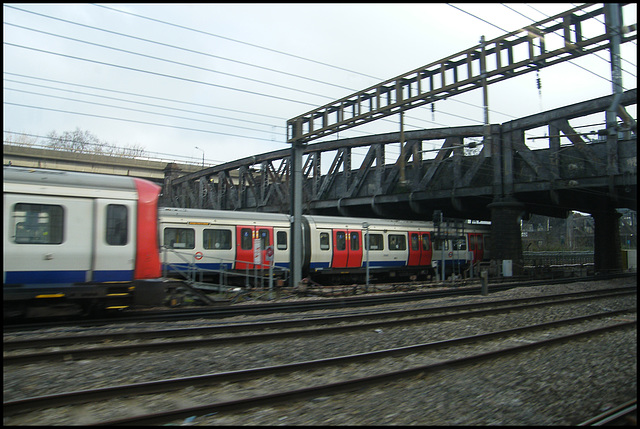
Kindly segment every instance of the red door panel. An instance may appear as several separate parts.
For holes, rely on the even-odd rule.
[[[235,269],[245,269],[253,267],[253,244],[254,226],[236,226],[236,260]]]
[[[419,232],[409,232],[409,253],[408,266],[427,266],[431,264],[432,251],[430,237],[429,233]]]
[[[349,230],[348,233],[347,247],[349,252],[348,253],[347,267],[351,267],[358,268],[362,266],[363,251],[362,244],[362,235],[360,230]]]
[[[483,235],[479,233],[469,233],[469,248],[473,253],[473,263],[483,260],[484,254]]]
[[[347,235],[347,230],[337,230],[333,229],[333,245],[332,268],[343,268],[347,267],[348,258]]]
[[[268,269],[269,267],[266,261],[266,248],[273,245],[273,227],[253,226],[236,226],[236,269],[246,269],[261,268]],[[254,249],[255,245],[254,240],[259,237],[261,241],[262,264],[254,264]]]
[[[421,260],[421,234],[417,232],[409,232],[409,251],[408,266],[416,266],[420,264]]]
[[[431,239],[429,233],[422,233],[420,265],[423,266],[427,266],[431,265],[432,253]]]

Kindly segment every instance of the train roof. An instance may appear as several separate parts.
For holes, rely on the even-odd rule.
[[[310,223],[314,223],[318,226],[326,226],[352,228],[362,229],[365,222],[372,226],[378,227],[397,228],[433,228],[433,222],[429,221],[419,221],[399,220],[387,219],[365,218],[343,217],[307,215],[305,216],[309,221]]]
[[[101,196],[100,193],[112,191],[129,191],[136,192],[136,187],[134,179],[128,176],[119,176],[80,172],[61,171],[10,166],[3,166],[3,188],[5,192],[42,193],[66,194],[79,189],[88,190],[91,196]],[[54,187],[57,191],[51,191]]]
[[[236,223],[241,222],[248,225],[261,223],[282,226],[289,226],[291,219],[289,214],[257,212],[250,212],[221,210],[161,207],[158,214],[162,218],[172,218],[177,222],[199,221],[218,222],[232,221]],[[335,228],[362,229],[365,222],[375,229],[385,228],[390,230],[397,229],[405,230],[410,229],[421,230],[425,228],[431,230],[435,228],[434,223],[430,221],[400,220],[330,216],[313,215],[302,216],[313,226],[323,228]],[[489,229],[491,225],[481,225],[465,223],[464,229],[468,231]]]
[[[211,221],[225,221],[230,220],[236,222],[242,222],[248,224],[259,222],[275,223],[286,224],[287,227],[290,223],[290,216],[286,214],[257,212],[248,212],[224,210],[193,209],[191,208],[177,208],[161,207],[159,210],[159,216],[180,219],[205,219]]]

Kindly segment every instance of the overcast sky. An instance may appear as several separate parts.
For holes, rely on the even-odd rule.
[[[3,4],[3,101],[3,131],[41,136],[79,129],[88,131],[107,143],[120,146],[140,146],[150,154],[201,160],[203,153],[208,165],[290,147],[286,142],[286,121],[322,105],[477,45],[482,35],[489,40],[574,7],[570,4],[422,4],[418,3],[294,4],[48,4]],[[536,87],[536,72],[489,86],[490,122],[498,123],[612,93],[608,50],[540,70],[541,90]],[[475,90],[435,104],[435,111],[423,107],[406,112],[405,130],[482,124],[482,91]],[[399,130],[399,118],[395,116],[324,138],[329,140]],[[627,90],[637,87],[636,41],[622,46],[623,87]],[[623,7],[624,24],[637,23],[636,3]]]

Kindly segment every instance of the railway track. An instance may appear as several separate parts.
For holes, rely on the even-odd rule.
[[[575,304],[596,299],[619,297],[638,293],[635,287],[619,288],[486,302],[402,310],[381,311],[334,316],[333,315],[299,319],[231,324],[186,328],[85,334],[9,340],[3,341],[4,355],[4,366],[37,362],[113,356],[142,352],[175,350],[239,344],[323,335],[338,335],[359,330],[376,329],[420,323],[425,324],[520,311],[525,311],[552,305]],[[75,344],[90,345],[82,348],[64,348]],[[161,338],[160,342],[144,342]],[[172,339],[193,337],[185,340]],[[268,330],[268,333],[255,333]],[[101,343],[109,345],[94,346]]]
[[[37,321],[25,323],[19,323],[10,321],[4,325],[4,333],[31,329],[42,329],[52,327],[81,325],[86,326],[101,326],[109,324],[118,323],[189,320],[202,318],[211,319],[219,319],[244,315],[255,315],[275,313],[286,313],[372,306],[385,304],[411,302],[412,301],[469,295],[481,295],[483,290],[480,284],[466,286],[452,287],[446,289],[378,294],[372,294],[335,298],[326,298],[304,301],[266,303],[234,305],[223,305],[210,308],[167,309],[159,310],[130,311],[114,314],[109,318],[75,319],[69,320]],[[491,293],[503,291],[518,287],[546,285],[558,285],[581,281],[593,281],[632,277],[638,276],[629,273],[605,276],[548,280],[524,281],[509,282],[490,284],[487,290]]]
[[[226,371],[200,372],[188,377],[154,378],[149,381],[116,385],[96,389],[94,385],[75,392],[68,391],[22,398],[14,396],[2,406],[8,419],[43,416],[41,423],[51,422],[49,414],[73,415],[103,408],[122,409],[135,420],[112,421],[113,416],[91,411],[91,424],[151,424],[224,411],[291,402],[291,398],[332,397],[336,392],[380,385],[386,380],[407,379],[418,373],[429,374],[448,368],[472,368],[474,363],[499,358],[503,349],[525,350],[518,347],[542,341],[540,347],[560,343],[564,340],[546,341],[562,337],[569,342],[579,328],[583,338],[635,327],[635,309],[626,308],[631,301],[625,297],[637,293],[635,287],[630,287],[451,305],[440,307],[415,308],[410,311],[357,309],[346,314],[244,323],[227,323],[204,327],[160,331],[126,332],[116,335],[72,335],[35,342],[33,336],[19,341],[5,341],[5,374],[11,374],[13,365],[7,354],[24,354],[13,363],[26,363],[36,347],[73,347],[55,351],[56,356],[40,356],[29,366],[42,365],[43,373],[59,359],[65,359],[63,367],[72,362],[98,363],[104,360],[105,366],[119,367],[127,360],[149,359],[157,354],[139,353],[131,357],[108,357],[125,352],[121,347],[137,346],[126,353],[145,350],[148,344],[125,344],[132,339],[143,341],[140,337],[163,338],[158,348],[171,347],[178,353],[200,350],[203,356],[231,345],[230,353],[260,353],[264,346],[306,341],[311,342],[349,337],[356,340],[366,335],[381,338],[396,331],[402,331],[401,338],[421,339],[411,332],[431,331],[431,327],[453,324],[462,327],[445,336],[427,336],[431,341],[374,348],[360,347],[349,353],[329,353],[305,360],[288,359],[272,362],[267,366],[242,364]],[[568,308],[580,309],[580,316],[533,324],[518,323],[519,319],[543,321],[543,315],[565,314]],[[464,328],[489,319],[507,321],[488,325],[496,329],[476,330],[475,334]],[[149,399],[174,405],[159,407],[147,406]],[[96,341],[117,346],[95,351]],[[206,338],[217,329],[226,332],[211,338]],[[76,350],[79,343],[94,349]],[[88,361],[83,353],[93,353],[93,361]],[[525,314],[537,315],[532,319],[522,318]],[[293,347],[305,347],[303,342]],[[219,398],[214,404],[209,398]],[[189,406],[175,407],[186,402]],[[264,344],[256,348],[250,344]]]
[[[637,426],[637,398],[634,399],[605,411],[579,424],[578,426]]]
[[[244,410],[346,392],[407,378],[428,376],[442,370],[461,367],[537,349],[636,327],[636,320],[617,322],[616,318],[625,313],[634,313],[633,308],[622,311],[606,312],[534,325],[390,349],[290,364],[152,382],[118,386],[4,402],[3,409],[5,417],[24,412],[63,406],[71,406],[92,401],[104,401],[125,396],[133,396],[144,402],[143,395],[163,393],[187,387],[218,385],[222,390],[207,390],[200,393],[200,398],[227,397],[235,395],[233,399],[218,401],[209,401],[199,405],[127,416],[123,418],[106,420],[102,419],[93,423],[101,425],[162,424],[193,416]],[[425,356],[428,363],[416,364],[411,359],[402,369],[390,370],[380,363],[381,359],[392,357],[396,360],[418,353],[423,354],[435,351],[439,353]],[[245,385],[261,378],[278,375],[278,383],[272,383],[268,393],[260,389],[255,393]],[[349,371],[341,371],[337,376],[326,368],[346,368],[356,363],[361,373],[374,374],[365,376],[352,376]],[[304,374],[308,377],[314,370],[318,374],[316,382],[309,386],[306,378],[296,384],[297,374]],[[566,333],[563,329],[577,323],[580,327],[579,332]],[[454,357],[442,359],[447,348]],[[470,351],[463,348],[471,344],[475,344]],[[329,373],[329,377],[320,376]]]

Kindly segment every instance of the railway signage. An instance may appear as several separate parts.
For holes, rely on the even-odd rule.
[[[273,246],[268,246],[266,249],[265,253],[266,257],[266,261],[270,262],[273,261],[273,255],[274,253]]]
[[[194,256],[196,260],[201,260],[203,257],[203,253],[201,252],[196,252]]]

